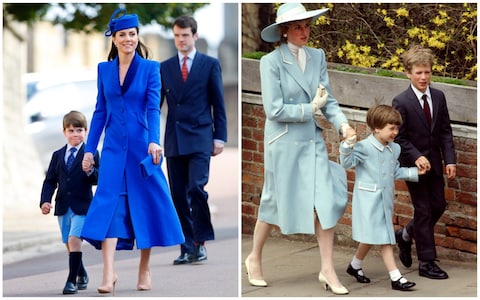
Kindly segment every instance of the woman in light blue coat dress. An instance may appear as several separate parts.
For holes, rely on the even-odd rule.
[[[179,220],[171,197],[166,179],[160,167],[162,156],[162,149],[159,144],[160,106],[160,63],[142,58],[149,55],[145,47],[138,39],[138,15],[131,14],[113,18],[122,11],[117,9],[112,16],[106,36],[112,35],[112,47],[108,61],[99,63],[97,85],[98,89],[97,100],[82,164],[84,170],[91,170],[93,162],[92,158],[103,130],[105,135],[101,156],[98,185],[84,224],[82,237],[102,251],[104,265],[102,285],[98,289],[99,293],[113,293],[117,277],[113,264],[115,250],[132,249],[135,241],[137,248],[141,250],[137,287],[138,290],[149,290],[151,286],[149,262],[151,247],[179,245],[185,241]]]
[[[393,247],[396,243],[393,224],[394,180],[418,181],[418,175],[425,174],[425,170],[419,170],[415,167],[401,167],[398,158],[400,154],[401,148],[394,140],[398,133],[402,120],[400,113],[392,107],[387,105],[379,105],[369,109],[367,116],[367,124],[373,133],[355,145],[352,143],[342,142],[340,146],[340,158],[342,166],[346,168],[355,168],[355,180],[352,203],[352,238],[360,243],[356,253],[347,269],[347,273],[353,276],[359,283],[369,283],[370,279],[363,274],[362,263],[372,245],[380,245],[383,259],[390,276],[392,289],[404,291],[412,288],[416,284],[403,278],[395,263]]]
[[[319,279],[325,288],[330,287],[335,294],[345,294],[349,291],[339,282],[333,264],[333,249],[334,227],[343,214],[347,200],[347,191],[345,170],[339,165],[330,161],[320,125],[316,120],[315,114],[321,112],[330,123],[347,138],[356,137],[337,101],[331,95],[324,50],[304,47],[308,40],[311,22],[329,9],[323,9],[308,11],[300,3],[288,3],[278,7],[276,23],[265,28],[262,32],[262,39],[269,42],[283,41],[278,48],[261,59],[260,65],[262,96],[266,119],[264,134],[264,183],[256,226],[254,231],[252,252],[246,258],[245,263],[250,284],[256,286],[267,286],[262,274],[261,263],[263,246],[274,225],[278,226],[283,234],[315,234],[319,244],[321,259],[321,268]]]

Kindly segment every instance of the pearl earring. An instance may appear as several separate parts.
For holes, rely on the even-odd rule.
[[[283,33],[283,37],[286,38],[287,36],[286,32],[284,35]]]

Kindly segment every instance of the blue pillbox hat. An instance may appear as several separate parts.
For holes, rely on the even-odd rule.
[[[139,26],[138,16],[135,14],[126,14],[126,9],[121,8],[117,8],[112,15],[109,24],[109,29],[104,32],[105,36],[110,36],[114,33],[120,30],[137,27]],[[123,15],[119,17],[115,18],[116,15],[123,12]]]

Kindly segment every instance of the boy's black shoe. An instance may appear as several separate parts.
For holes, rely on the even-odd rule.
[[[404,266],[408,268],[412,265],[412,260],[411,253],[412,241],[405,241],[402,236],[403,228],[400,229],[395,232],[396,243],[397,241],[398,245],[399,251],[399,256],[400,260]]]
[[[369,283],[371,282],[369,278],[364,275],[362,269],[354,269],[350,263],[347,269],[347,273],[352,276],[356,278],[356,280],[360,283]],[[362,272],[360,272],[361,270]]]
[[[83,290],[87,289],[87,287],[89,280],[88,275],[84,275],[86,276],[78,276],[77,279],[77,286],[78,290]]]
[[[77,285],[75,283],[69,282],[67,281],[63,290],[63,294],[76,294],[77,292]]]

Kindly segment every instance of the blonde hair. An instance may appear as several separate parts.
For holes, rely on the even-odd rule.
[[[413,45],[404,53],[403,53],[401,57],[406,71],[411,71],[414,65],[428,65],[432,67],[434,60],[434,55],[432,50],[419,45]]]

